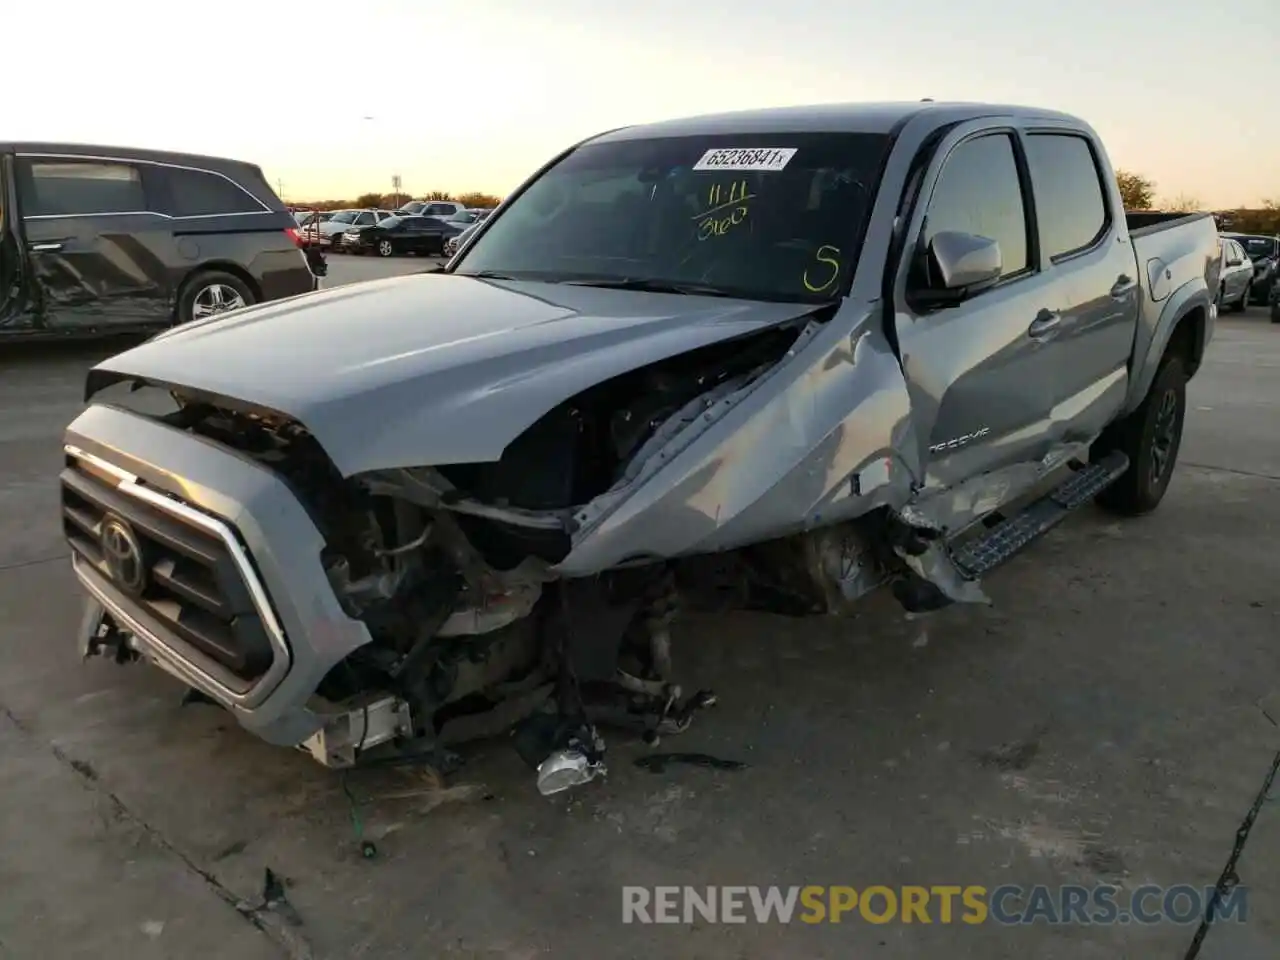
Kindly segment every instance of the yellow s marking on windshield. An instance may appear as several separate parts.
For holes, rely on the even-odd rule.
[[[713,236],[722,236],[745,220],[749,211],[749,204],[756,196],[748,192],[749,184],[746,179],[728,184],[714,184],[708,190],[706,208],[691,219],[698,222],[697,238],[701,241]]]
[[[830,289],[835,283],[841,270],[840,249],[831,245],[823,245],[816,251],[815,258],[818,264],[823,264],[821,268],[811,268],[818,279],[811,279],[810,268],[806,268],[802,277],[803,284],[807,290],[813,293],[822,293]]]

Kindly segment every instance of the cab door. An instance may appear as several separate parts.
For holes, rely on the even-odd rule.
[[[910,398],[922,489],[918,505],[950,492],[928,512],[935,522],[947,528],[961,525],[1020,492],[1035,478],[1050,447],[1047,428],[1053,401],[1053,374],[1059,347],[1045,325],[1059,308],[1057,289],[1040,268],[1031,189],[1019,128],[993,119],[958,125],[939,145],[924,174],[918,199],[906,228],[906,241],[894,288],[894,327]],[[912,289],[921,287],[920,257],[936,234],[952,230],[998,241],[1003,267],[997,283],[950,307],[924,307]]]
[[[42,325],[52,330],[141,326],[165,323],[172,317],[167,261],[174,243],[170,218],[151,209],[144,181],[153,173],[146,166],[122,160],[40,155],[19,155],[16,165],[17,194],[24,227],[27,256]]]
[[[1027,130],[1025,138],[1034,192],[1043,269],[1054,288],[1053,352],[1057,358],[1053,371],[1049,431],[1055,444],[1092,441],[1122,409],[1129,389],[1129,365],[1137,332],[1141,292],[1136,261],[1122,210],[1114,209],[1109,182],[1114,178],[1092,141],[1079,130],[1048,125]]]

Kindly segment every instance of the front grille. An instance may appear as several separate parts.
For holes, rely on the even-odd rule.
[[[191,522],[177,505],[171,510],[125,491],[120,479],[91,461],[69,454],[61,476],[63,530],[77,563],[87,565],[110,584],[124,614],[155,629],[156,639],[179,648],[189,646],[227,669],[238,678],[249,683],[262,677],[273,663],[274,653],[269,629],[238,560],[211,520],[211,530]],[[144,573],[130,578],[128,565],[112,564],[108,552],[132,554],[132,545],[122,552],[118,545],[130,535],[140,554],[136,568]],[[104,532],[115,539],[104,541]],[[161,504],[169,501],[153,496]]]

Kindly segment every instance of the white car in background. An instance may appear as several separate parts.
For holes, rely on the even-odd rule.
[[[326,221],[310,224],[302,234],[302,238],[306,244],[321,247],[337,248],[341,246],[343,234],[349,229],[373,225],[394,215],[391,211],[376,209],[357,210],[356,209],[335,211]]]
[[[1236,312],[1243,312],[1247,306],[1254,277],[1253,263],[1239,242],[1224,236],[1220,238],[1222,248],[1222,264],[1218,297],[1218,306],[1221,311],[1229,308]]]
[[[437,201],[415,200],[403,204],[396,212],[399,216],[428,216],[442,219],[446,219],[466,210],[462,203],[455,201]]]

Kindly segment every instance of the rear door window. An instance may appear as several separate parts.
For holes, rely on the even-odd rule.
[[[1028,268],[1028,230],[1022,187],[1012,139],[1008,134],[988,134],[960,143],[948,156],[933,190],[929,203],[925,242],[929,243],[937,233],[945,231],[963,232],[989,238],[999,243],[1002,259],[1002,276],[1012,276]]]
[[[1091,247],[1105,235],[1111,223],[1098,165],[1089,141],[1079,135],[1032,133],[1027,138],[1028,157],[1031,168],[1037,215],[1045,245],[1045,255],[1055,261]]]
[[[170,201],[170,215],[178,217],[197,217],[257,213],[261,212],[266,208],[256,198],[232,180],[222,175],[211,172],[174,168],[165,168],[169,185]]]
[[[138,167],[126,163],[55,158],[45,159],[24,159],[19,162],[18,190],[22,213],[26,217],[122,214],[147,212],[148,208],[141,172]]]

